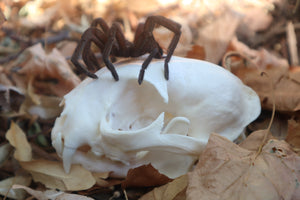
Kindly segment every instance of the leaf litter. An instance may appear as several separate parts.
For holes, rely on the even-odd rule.
[[[300,102],[298,97],[300,80],[298,66],[299,48],[296,44],[299,39],[299,5],[279,0],[269,1],[248,1],[232,2],[224,0],[213,3],[193,1],[188,5],[184,1],[168,4],[162,1],[152,0],[145,5],[128,0],[127,5],[116,0],[110,2],[100,1],[83,2],[76,0],[68,3],[42,0],[29,3],[25,0],[20,2],[0,3],[0,47],[5,51],[0,53],[0,144],[1,166],[0,175],[1,195],[14,199],[25,199],[28,194],[38,199],[100,199],[168,199],[172,200],[187,199],[227,199],[296,199],[300,199],[299,178],[299,114]],[[126,36],[132,37],[139,20],[149,14],[160,14],[179,21],[183,28],[181,39],[175,53],[180,56],[208,60],[215,63],[222,62],[247,85],[253,88],[260,97],[264,111],[272,110],[275,99],[277,115],[286,117],[278,117],[279,124],[287,123],[286,135],[280,136],[284,141],[269,134],[263,146],[261,145],[267,130],[254,131],[241,144],[237,145],[213,133],[207,146],[193,171],[177,179],[161,181],[161,175],[145,166],[131,171],[126,180],[111,179],[108,172],[104,174],[93,174],[76,165],[71,174],[65,174],[59,160],[51,147],[41,147],[29,140],[29,128],[35,123],[40,124],[45,137],[49,141],[50,133],[45,126],[51,127],[53,121],[61,112],[59,105],[62,96],[79,84],[82,78],[67,61],[75,48],[74,44],[93,18],[101,16],[110,23],[118,19],[124,24]],[[157,28],[154,34],[165,50],[164,38],[171,38],[170,34],[161,28]],[[117,195],[113,195],[121,183],[126,190]],[[270,88],[270,78],[274,83],[274,96]],[[151,182],[149,176],[157,176],[157,181]],[[261,77],[262,70],[271,78]],[[259,123],[262,117],[269,118],[262,115],[258,121],[253,123],[252,127]],[[136,187],[145,188],[144,192],[139,193]],[[60,35],[63,28],[68,30]],[[136,179],[148,174],[144,179]],[[141,197],[146,191],[150,192]],[[161,186],[151,190],[155,186]]]

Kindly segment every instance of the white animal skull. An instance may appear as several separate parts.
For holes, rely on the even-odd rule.
[[[259,98],[253,90],[246,86],[236,77],[226,70],[216,65],[203,61],[174,57],[169,64],[170,78],[167,82],[164,77],[164,60],[155,60],[151,62],[145,74],[143,83],[139,86],[137,79],[143,59],[136,59],[128,63],[115,64],[120,80],[116,82],[106,68],[100,70],[96,73],[99,79],[95,80],[89,78],[85,80],[76,88],[64,97],[64,110],[56,121],[52,133],[52,143],[58,154],[62,157],[65,169],[68,173],[72,163],[80,163],[87,169],[100,172],[111,171],[114,176],[125,177],[129,169],[150,163],[161,173],[174,178],[186,173],[191,167],[205,146],[211,133],[218,133],[231,140],[236,139],[243,131],[245,127],[259,115],[261,108]],[[88,151],[81,150],[83,146],[90,146]]]

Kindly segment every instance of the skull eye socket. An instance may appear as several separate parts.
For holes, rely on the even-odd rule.
[[[115,130],[123,131],[138,130],[146,127],[150,125],[160,114],[166,110],[166,104],[161,96],[154,86],[146,81],[141,85],[137,85],[135,80],[131,80],[127,82],[124,90],[120,93],[118,97],[106,114],[106,119],[111,128]]]

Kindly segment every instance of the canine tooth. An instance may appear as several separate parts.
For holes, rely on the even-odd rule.
[[[69,173],[70,171],[71,166],[74,153],[76,152],[76,149],[65,147],[64,147],[62,156],[63,162],[63,166],[66,173]]]

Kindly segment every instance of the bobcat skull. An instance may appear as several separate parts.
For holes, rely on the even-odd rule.
[[[150,163],[161,173],[174,178],[186,173],[191,167],[205,146],[211,133],[218,133],[230,140],[236,139],[243,131],[245,127],[259,115],[261,108],[259,98],[253,90],[246,86],[236,77],[228,71],[216,65],[203,61],[181,58],[173,56],[169,66],[169,81],[164,79],[164,60],[158,60],[152,61],[147,70],[142,85],[137,84],[137,79],[143,59],[135,59],[128,62],[115,64],[120,80],[116,82],[106,68],[100,70],[96,73],[99,78],[94,80],[89,78],[85,80],[76,88],[64,97],[64,109],[59,118],[57,118],[52,133],[52,143],[57,152],[63,159],[64,169],[68,172],[72,163],[79,163],[91,171],[104,172],[111,171],[113,176],[125,177],[129,169]]]

